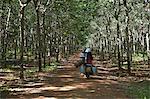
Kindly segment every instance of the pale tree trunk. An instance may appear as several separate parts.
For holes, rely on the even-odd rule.
[[[20,16],[19,20],[20,24],[19,28],[20,26],[20,34],[21,46],[21,50],[20,48],[21,52],[20,61],[21,62],[20,71],[20,79],[24,80],[22,79],[24,79],[23,70],[23,58],[24,52],[23,54],[24,50],[24,12],[25,8],[27,5],[31,0],[27,0],[27,1],[28,2],[24,3],[20,0],[19,1],[20,5],[20,9],[19,13],[20,11],[19,15],[20,13],[19,17]]]
[[[115,51],[113,51],[115,59],[117,57],[116,52],[117,49],[116,48],[117,44],[114,45],[114,49],[113,50]],[[113,41],[114,42],[116,42],[116,38],[114,36]]]
[[[50,37],[49,37],[49,66],[51,61],[51,56],[52,56],[52,33],[50,34]],[[51,31],[50,31],[51,32]]]
[[[104,37],[104,56],[106,60],[106,58],[107,54],[106,56],[107,50],[107,45],[106,47],[107,42],[106,44],[107,40],[106,42],[106,37]]]
[[[131,55],[130,53],[131,57],[130,55],[131,59],[131,66],[132,64],[132,53],[134,53],[133,50],[133,34],[131,29],[130,31],[131,33],[130,40],[131,38],[130,43],[130,49]]]
[[[59,60],[59,50],[60,52],[59,47],[59,33],[58,35],[59,31],[57,31],[56,42],[55,52],[56,54],[56,62],[60,61]]]
[[[62,46],[63,44],[63,50],[62,51],[64,59],[66,57],[65,53],[66,55],[66,49],[65,51],[66,47],[66,43],[65,40],[66,42],[65,37],[64,34],[62,39],[63,43]]]
[[[143,29],[142,41],[143,39],[143,49],[142,53],[143,51],[143,56],[144,64],[146,64],[145,56],[146,48],[146,32],[145,34]]]
[[[42,21],[43,35],[44,34],[43,38],[44,42],[43,40],[43,45],[44,49],[43,47],[44,58],[43,56],[44,60],[43,58],[44,69],[45,68],[46,64],[46,48],[47,44],[46,46],[47,38],[46,32],[45,29],[46,31],[45,24],[45,14],[47,9],[46,6],[48,6],[50,2],[50,0],[47,0],[47,1],[46,5],[43,5],[42,16],[43,20]]]
[[[126,35],[127,47],[127,57],[128,69],[128,73],[131,74],[131,57],[130,53],[131,55],[130,50],[129,37],[128,26],[127,24],[126,29]]]
[[[120,5],[120,0],[119,1],[119,6],[118,10],[115,11],[115,18],[117,21],[117,54],[118,52],[117,56],[118,62],[118,67],[120,71],[121,69],[121,60],[120,57],[121,59],[120,52],[120,40],[121,42],[120,37],[120,31],[119,18],[120,11],[120,7],[121,3]]]
[[[6,50],[7,48],[8,39],[7,41],[8,32],[7,32],[9,27],[9,23],[11,11],[11,9],[8,5],[8,11],[6,23],[6,28],[5,26],[6,29],[5,30],[6,34],[4,40],[5,38],[5,53],[8,51]],[[5,59],[6,61],[6,56]]]
[[[109,37],[108,32],[109,34],[108,27],[107,25],[106,28],[107,35],[106,40],[106,44],[108,56],[110,59],[110,55],[109,46]]]
[[[28,45],[29,33],[26,33],[25,42],[26,50],[25,54],[26,53],[27,58],[27,62],[29,62],[29,52],[28,54],[29,49]]]
[[[130,48],[129,35],[129,28],[128,30],[129,26],[129,13],[127,5],[127,1],[125,0],[123,0],[125,8],[126,8],[126,19],[127,17],[126,27],[125,31],[126,35],[127,49],[127,57],[128,71],[127,69],[129,76],[131,73],[131,55]]]
[[[121,58],[121,65],[123,65],[124,58],[123,57],[124,51],[123,44],[124,40],[122,36],[121,39],[121,46],[120,44],[121,48],[120,46],[121,50],[121,56],[120,54]]]
[[[17,39],[14,40],[15,44],[15,48],[14,46],[15,51],[14,54],[14,58],[17,59],[17,41],[18,43]]]
[[[150,48],[149,44],[150,40],[149,39],[149,35],[150,23],[148,25],[148,32],[146,33],[146,37],[147,49],[148,62],[148,66],[150,69],[150,51],[149,46]],[[148,15],[148,19],[149,21],[149,17]]]
[[[150,52],[149,47],[149,33],[146,33],[146,38],[147,50],[148,60],[149,58],[149,50]]]
[[[6,25],[6,32],[8,30],[10,17],[11,9],[12,8],[8,7],[8,12]]]
[[[20,74],[20,79],[24,79],[23,72],[23,63],[22,65],[23,59],[24,45],[24,6],[21,6],[20,4],[20,24],[21,22],[20,27],[20,31],[21,45],[21,50],[20,48],[21,52],[20,61],[21,62],[20,71],[21,69]],[[20,0],[20,2],[21,2],[21,1]]]
[[[117,41],[118,39],[117,43],[118,42],[117,46],[118,56],[118,67],[120,71],[121,69],[121,62],[120,57],[121,59],[120,54],[120,37],[119,26],[119,22],[117,22]]]
[[[133,51],[134,55],[136,51],[136,44],[135,43],[137,39],[136,35],[134,33],[133,38]]]

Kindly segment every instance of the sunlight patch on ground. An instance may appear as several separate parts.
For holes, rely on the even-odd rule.
[[[57,77],[69,78],[74,77],[70,75],[61,75]]]
[[[99,72],[102,74],[110,74],[108,73],[110,72],[106,71],[97,70],[99,74]]]
[[[51,97],[40,96],[37,98],[31,98],[34,99],[59,99],[61,98]],[[87,99],[85,98],[74,97],[72,98],[66,98],[69,99]],[[64,97],[63,99],[65,99]]]
[[[72,86],[63,86],[65,87],[60,87],[58,91],[68,91],[76,89],[76,87]]]
[[[78,87],[71,86],[67,86],[61,87],[49,86],[51,87],[47,87],[33,88],[11,88],[8,90],[12,91],[23,92],[24,94],[33,93],[40,93],[40,92],[45,90],[54,91],[70,91],[75,89]]]
[[[36,89],[37,90],[42,90],[40,91],[44,90],[57,91],[70,91],[76,89],[76,87],[70,86],[58,87],[52,86],[50,87],[44,87]],[[32,92],[33,92],[33,91],[32,90]]]
[[[4,80],[11,80],[20,79],[12,74],[8,74],[5,76],[0,76],[0,81],[1,79]]]
[[[61,81],[66,82],[73,82],[75,80],[71,78],[65,78],[67,79]]]
[[[87,82],[85,83],[81,83],[70,85],[65,86],[61,87],[51,86],[36,88],[10,88],[9,91],[13,91],[11,92],[16,91],[16,93],[19,92],[24,93],[22,94],[40,93],[43,91],[47,90],[47,91],[62,92],[71,91],[77,89],[85,89],[93,85],[93,83],[91,82]],[[31,84],[34,85],[40,85],[44,83],[40,83],[38,84]],[[13,94],[15,94],[14,92]]]
[[[77,88],[79,88],[84,89],[89,87],[93,85],[93,83],[91,82],[88,82],[84,83],[79,83],[71,85],[74,86]]]
[[[48,98],[50,97],[39,96],[38,98],[31,98],[34,99],[57,99],[59,98],[52,97]]]
[[[94,80],[100,84],[105,84],[109,85],[114,84],[119,84],[118,81],[108,80],[109,79],[105,80]]]
[[[24,86],[37,86],[44,85],[44,83],[39,83],[29,82],[28,84],[24,84]]]

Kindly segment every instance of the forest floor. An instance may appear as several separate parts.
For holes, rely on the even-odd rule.
[[[11,76],[9,73],[11,72],[7,73],[0,73],[0,79],[1,85],[6,85],[7,83],[8,89],[7,87],[8,90],[0,93],[2,99],[4,98],[8,98],[29,99],[33,98],[38,99],[43,99],[47,98],[54,99],[63,99],[67,98],[74,99],[88,99],[86,98],[93,99],[126,99],[135,98],[135,96],[131,94],[130,95],[127,91],[131,83],[135,84],[145,80],[149,81],[149,77],[142,77],[134,75],[132,76],[125,75],[127,74],[122,72],[124,71],[119,71],[118,72],[117,67],[112,67],[110,61],[99,61],[95,59],[93,63],[94,65],[98,67],[98,74],[97,76],[93,76],[89,79],[80,75],[79,70],[79,68],[74,67],[74,63],[78,60],[79,60],[79,54],[74,54],[76,55],[71,56],[68,61],[64,63],[63,62],[61,66],[58,66],[57,70],[56,70],[52,72],[45,72],[35,73],[34,76],[26,78],[24,82],[18,82],[18,80],[10,80],[5,78],[8,77],[13,76],[14,71]]]

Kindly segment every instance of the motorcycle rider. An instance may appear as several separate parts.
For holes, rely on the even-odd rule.
[[[92,60],[93,62],[93,56],[92,55],[91,48],[87,47],[89,48],[84,49],[86,50],[82,52],[84,54],[81,54],[83,61],[84,59],[84,63],[81,67],[80,65],[80,70],[81,76],[85,76],[84,75],[88,78],[91,76],[89,75],[96,75],[97,73],[97,68],[93,65]],[[81,57],[80,56],[80,58],[81,58]]]
[[[87,64],[91,64],[92,65],[93,58],[91,50],[92,49],[88,47],[85,51],[85,63]]]

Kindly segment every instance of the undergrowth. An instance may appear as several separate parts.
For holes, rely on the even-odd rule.
[[[150,99],[150,81],[141,81],[143,82],[134,83],[129,86],[127,92],[128,90],[128,93],[132,96],[136,96],[133,98],[142,99]]]
[[[50,65],[46,64],[44,69],[44,66],[42,66],[42,72],[48,72],[56,70],[58,65],[60,64],[56,62],[51,63]],[[36,72],[38,72],[38,67],[31,67],[28,69],[24,71],[26,72],[24,72],[26,76],[31,76]]]

